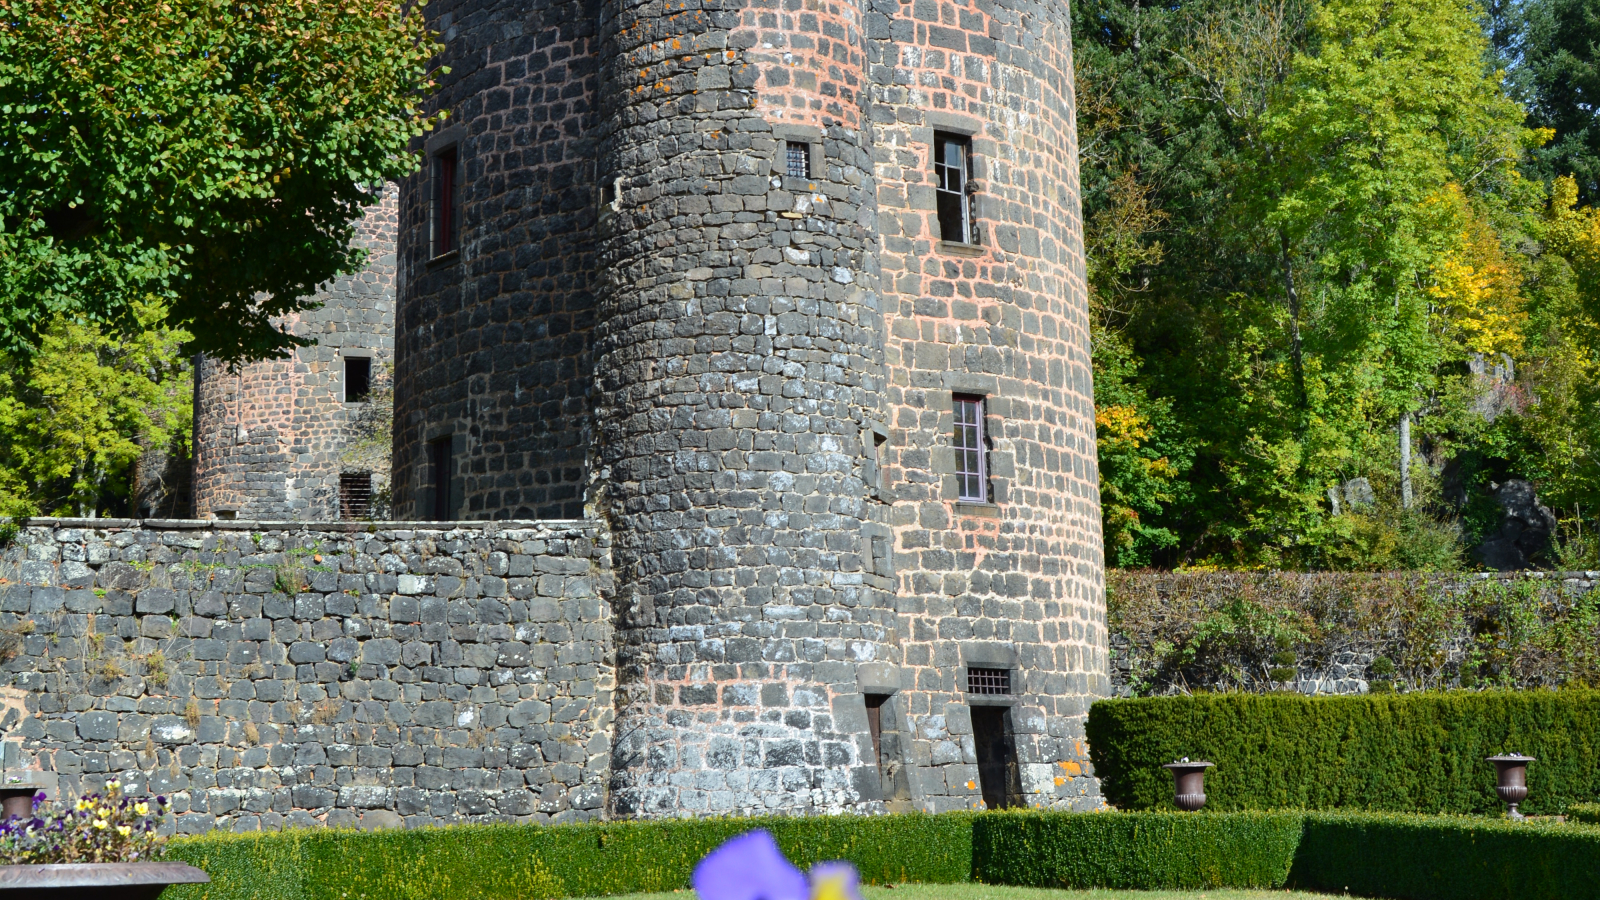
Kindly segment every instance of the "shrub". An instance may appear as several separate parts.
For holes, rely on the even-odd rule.
[[[978,817],[973,830],[974,877],[981,882],[1036,887],[1108,888],[1129,889],[1272,888],[1284,885],[1301,835],[1301,817],[1296,814],[1212,814],[1158,813],[1129,815],[1013,813]]]
[[[1159,766],[1178,757],[1205,758],[1218,765],[1207,774],[1208,809],[1365,809],[1404,812],[1497,813],[1503,808],[1494,791],[1495,769],[1484,758],[1513,750],[1538,757],[1528,769],[1529,797],[1522,810],[1531,813],[1559,813],[1574,803],[1592,800],[1600,791],[1600,691],[1445,693],[1342,697],[1225,694],[1101,701],[1092,706],[1086,727],[1091,756],[1105,796],[1117,807],[1140,810],[1172,808],[1172,778]]]
[[[1403,900],[1589,900],[1600,896],[1600,828],[1451,817],[1357,814],[1308,814],[1289,881],[1295,888]]]
[[[1600,683],[1600,593],[1542,573],[1481,576],[1430,573],[1162,572],[1115,570],[1107,572],[1107,627],[1115,659],[1114,680],[1135,695],[1173,694],[1197,688],[1272,692],[1292,665],[1304,679],[1346,679],[1351,656],[1373,659],[1367,678],[1406,690],[1472,686],[1532,688]],[[1283,653],[1292,663],[1273,659]]]
[[[172,841],[166,855],[207,870],[213,884],[169,888],[169,895],[180,900],[320,900],[327,897],[380,900],[532,900],[536,898],[580,897],[687,888],[694,863],[727,838],[759,826],[772,832],[787,856],[799,866],[835,858],[855,863],[865,883],[965,881],[972,876],[972,814],[861,817],[678,820],[557,826],[479,825],[371,832],[333,830],[206,836]]]
[[[478,825],[372,832],[325,830],[179,838],[168,844],[165,857],[189,862],[209,872],[211,884],[172,886],[162,897],[172,900],[542,900],[688,888],[693,865],[724,839],[760,826],[772,831],[787,856],[802,868],[830,858],[853,861],[867,883],[978,881],[1022,886],[1119,889],[1300,888],[1406,900],[1600,900],[1600,828],[1445,817],[1334,813],[1080,813],[998,812],[860,817],[683,820],[554,826]]]
[[[1600,803],[1579,803],[1568,807],[1566,813],[1569,822],[1584,824],[1591,824],[1600,825]]]

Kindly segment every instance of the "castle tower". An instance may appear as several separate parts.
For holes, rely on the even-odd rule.
[[[356,242],[368,251],[368,263],[361,272],[335,280],[316,296],[322,307],[293,317],[288,330],[317,343],[296,350],[290,358],[253,363],[232,369],[214,360],[199,358],[195,369],[193,513],[196,518],[320,521],[364,517],[390,475],[383,464],[355,458],[349,451],[372,392],[385,390],[392,357],[394,313],[396,207],[399,189],[390,184],[357,227]]]
[[[611,0],[602,3],[441,3],[428,6],[451,68],[439,98],[455,125],[422,141],[425,169],[403,185],[396,444],[396,512],[415,519],[592,516],[609,527],[613,541],[618,679],[609,808],[617,816],[954,809],[1031,804],[1082,809],[1099,803],[1081,733],[1088,702],[1106,691],[1103,581],[1067,6],[1039,1],[750,0],[738,8]]]

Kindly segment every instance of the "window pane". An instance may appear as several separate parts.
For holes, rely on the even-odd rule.
[[[987,502],[985,454],[983,443],[983,402],[981,398],[966,398],[956,397],[954,401],[954,432],[952,438],[952,445],[954,449],[959,499]]]
[[[968,147],[966,139],[936,134],[934,149],[934,178],[936,186],[936,208],[940,240],[961,243],[971,243],[970,211],[969,200],[966,192]]]

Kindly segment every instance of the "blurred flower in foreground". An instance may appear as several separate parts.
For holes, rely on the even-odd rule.
[[[812,868],[809,879],[785,857],[770,834],[764,830],[755,830],[731,839],[709,854],[696,866],[692,878],[692,885],[700,900],[861,900],[857,872],[850,864],[842,862],[821,863]]]

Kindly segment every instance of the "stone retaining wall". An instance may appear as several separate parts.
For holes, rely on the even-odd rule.
[[[593,523],[568,521],[473,523],[298,523],[32,519],[0,555],[0,656],[7,656],[0,696],[0,735],[67,793],[95,789],[114,776],[139,792],[170,794],[179,833],[308,825],[406,825],[474,821],[572,821],[601,817],[611,748],[614,679],[608,536]]]

